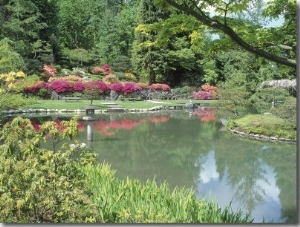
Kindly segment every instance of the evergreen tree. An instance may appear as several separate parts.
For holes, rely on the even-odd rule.
[[[160,70],[166,67],[165,58],[165,50],[154,45],[157,34],[157,32],[152,30],[147,33],[136,33],[133,56],[133,63],[137,71],[141,72],[142,76],[145,76],[149,81],[149,85],[156,83],[156,76]],[[139,19],[139,23],[144,24],[152,24],[163,20],[167,18],[169,14],[167,11],[163,11],[154,5],[154,0],[142,0],[140,6],[140,10],[138,15]]]

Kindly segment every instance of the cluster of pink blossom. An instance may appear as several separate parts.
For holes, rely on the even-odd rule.
[[[53,66],[45,64],[43,66],[44,73],[48,79],[49,78],[55,76],[56,72],[57,74],[57,69]]]
[[[199,100],[212,100],[217,98],[217,87],[206,84],[200,86],[202,90],[198,91],[194,91],[193,94],[194,99]]]

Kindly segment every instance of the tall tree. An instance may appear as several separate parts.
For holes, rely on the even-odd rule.
[[[248,26],[247,21],[242,21],[233,15],[243,12],[248,9],[252,1],[248,0],[230,0],[226,1],[214,0],[210,1],[196,0],[156,0],[155,2],[162,7],[172,7],[196,18],[201,23],[214,31],[224,34],[230,37],[230,39],[243,48],[248,51],[271,61],[291,67],[296,68],[295,54],[296,32],[296,2],[294,1],[276,0],[268,3],[263,14],[266,17],[271,17],[275,18],[281,15],[285,18],[285,23],[278,28],[265,28],[261,26]],[[287,55],[286,51],[282,51],[282,49],[289,49],[290,52]],[[281,34],[287,35],[287,37]]]
[[[156,77],[159,70],[160,69],[166,66],[164,59],[164,55],[165,51],[161,48],[157,47],[153,44],[155,40],[157,35],[156,31],[153,30],[146,33],[140,32],[136,33],[136,37],[134,45],[133,59],[133,63],[137,71],[143,72],[149,74],[145,77],[147,77],[149,81],[149,85],[156,83]],[[140,4],[140,9],[138,17],[140,18],[138,23],[145,24],[152,24],[156,22],[161,21],[167,18],[169,14],[167,11],[164,11],[154,5],[154,0],[143,0]]]
[[[0,27],[0,38],[7,37],[15,43],[15,50],[24,57],[29,57],[32,53],[32,46],[39,38],[39,34],[40,30],[44,28],[46,24],[39,21],[42,15],[39,11],[38,7],[31,1],[19,0],[13,0],[9,1],[2,2],[2,24]]]

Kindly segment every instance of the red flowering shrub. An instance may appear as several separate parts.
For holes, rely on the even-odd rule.
[[[24,92],[29,93],[33,93],[31,94],[38,93],[38,91],[42,88],[46,88],[46,89],[48,88],[48,84],[46,82],[42,81],[37,81],[39,82],[36,82],[34,86],[29,86],[24,88]]]
[[[58,93],[69,92],[73,91],[73,88],[72,83],[69,82],[64,80],[55,80],[57,81],[52,81],[49,86],[49,88],[50,88],[56,92]]]
[[[110,85],[109,88],[114,91],[118,93],[122,93],[124,88],[124,87],[122,83],[114,83]]]
[[[44,73],[47,78],[54,77],[57,72],[57,69],[53,66],[45,64],[43,66]]]

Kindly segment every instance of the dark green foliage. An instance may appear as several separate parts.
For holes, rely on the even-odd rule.
[[[275,104],[275,108],[273,108],[269,111],[273,114],[285,120],[286,120],[287,124],[292,125],[290,126],[296,128],[297,113],[296,98],[292,97],[285,97],[283,103],[279,103],[279,105]]]
[[[250,102],[248,101],[249,97],[249,93],[244,91],[244,90],[239,88],[219,87],[218,91],[219,99],[218,104],[220,107],[222,111],[229,112],[235,117],[240,117],[248,113],[250,108]]]
[[[258,113],[262,113],[269,112],[272,106],[272,102],[274,101],[274,105],[276,108],[282,105],[289,96],[290,96],[288,91],[286,89],[282,88],[264,88],[258,90],[252,95],[250,99],[249,99],[255,109]]]

